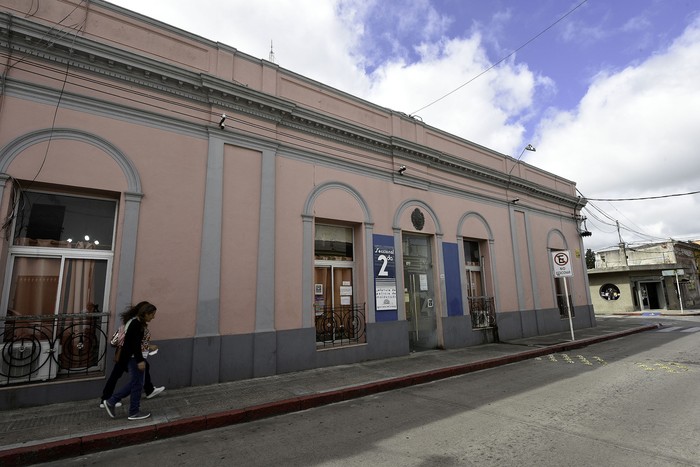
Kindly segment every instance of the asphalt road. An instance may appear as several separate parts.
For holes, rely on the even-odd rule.
[[[661,330],[646,332],[594,345],[566,354],[562,353],[288,415],[95,454],[44,465],[70,466],[83,465],[120,466],[128,465],[207,466],[231,465],[250,466],[577,466],[700,466],[700,317],[677,318],[632,318],[666,324]]]

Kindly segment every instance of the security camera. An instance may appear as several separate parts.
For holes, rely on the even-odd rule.
[[[404,175],[403,174],[406,170],[406,166],[404,165],[403,165],[399,167],[398,172],[400,175]]]
[[[222,114],[221,119],[219,123],[219,127],[222,129],[226,128],[225,127],[225,121],[227,117],[225,114]]]

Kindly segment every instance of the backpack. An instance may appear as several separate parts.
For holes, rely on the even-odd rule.
[[[121,325],[114,333],[110,340],[110,344],[114,347],[116,347],[115,356],[115,361],[118,361],[124,343],[125,335],[129,325],[134,318],[131,318],[125,325]]]

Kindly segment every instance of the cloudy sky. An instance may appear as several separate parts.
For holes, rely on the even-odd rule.
[[[521,160],[576,182],[578,189],[590,202],[584,210],[587,228],[594,234],[583,241],[586,248],[597,250],[618,244],[618,236],[631,245],[672,238],[682,240],[700,239],[700,192],[700,171],[700,2],[693,0],[202,0],[110,0],[116,4],[260,58],[269,59],[271,44],[275,62],[280,66],[391,109],[420,117],[426,123],[517,158],[528,143],[536,146],[536,152],[524,152]]]

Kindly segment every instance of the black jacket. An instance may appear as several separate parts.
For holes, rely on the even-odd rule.
[[[125,335],[124,342],[119,358],[118,363],[126,372],[128,369],[128,363],[131,357],[135,357],[137,362],[145,361],[142,352],[142,342],[144,335],[144,328],[142,323],[136,318],[130,322]]]

